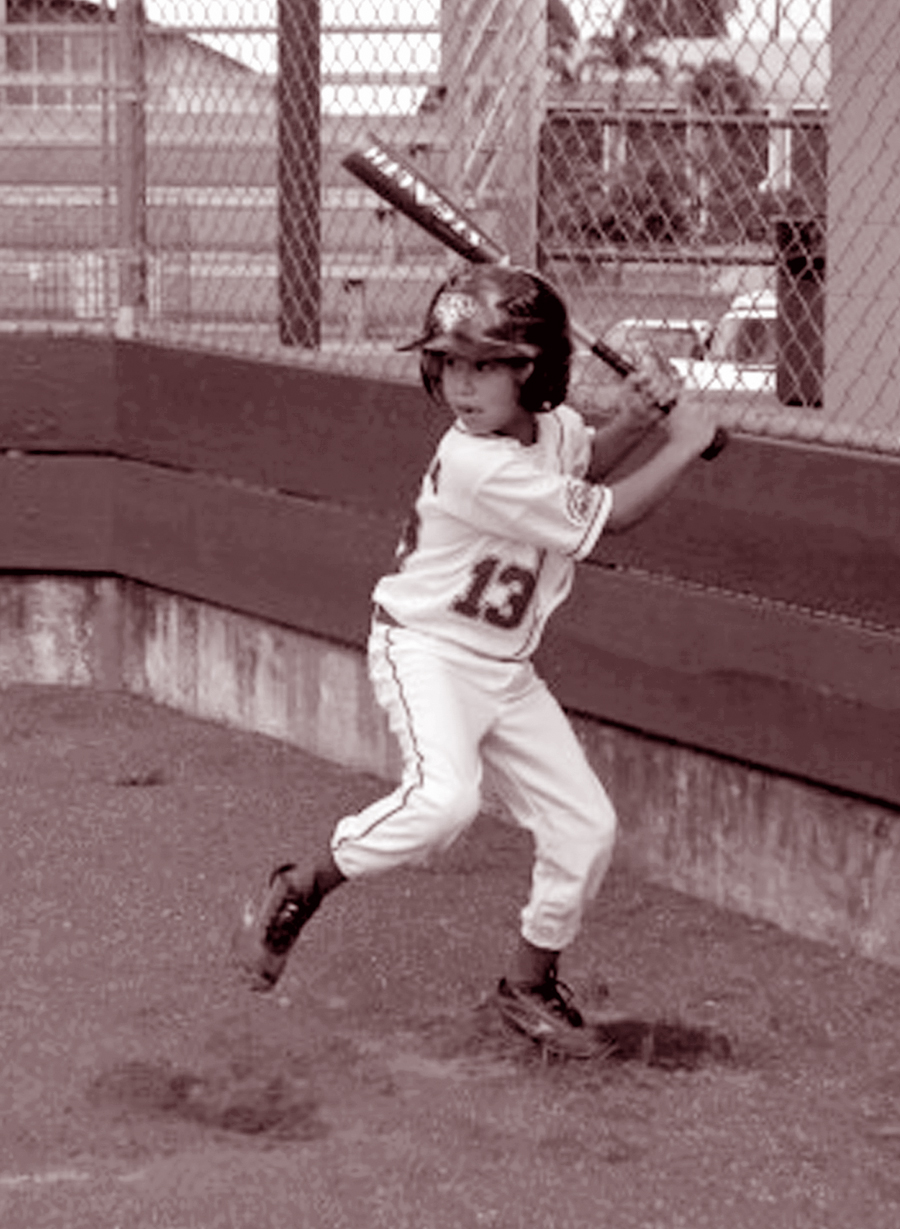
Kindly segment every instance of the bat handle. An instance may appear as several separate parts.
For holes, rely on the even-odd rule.
[[[637,370],[636,366],[625,358],[621,353],[606,344],[602,339],[592,338],[576,325],[571,325],[571,331],[576,337],[586,340],[592,353],[599,358],[623,379]]]

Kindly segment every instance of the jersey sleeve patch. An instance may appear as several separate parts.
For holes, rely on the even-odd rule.
[[[581,541],[572,553],[574,558],[578,560],[584,559],[593,549],[602,532],[611,511],[613,499],[611,489],[605,486],[585,483],[591,492],[592,500],[591,512],[585,523]]]
[[[596,487],[578,478],[568,478],[565,483],[563,498],[565,513],[569,521],[577,527],[584,527],[593,516],[596,510],[597,500]]]

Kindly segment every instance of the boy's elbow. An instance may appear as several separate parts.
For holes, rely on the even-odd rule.
[[[637,499],[630,496],[630,493],[612,488],[612,506],[604,527],[605,531],[611,533],[620,533],[628,530],[645,518],[653,509],[659,501],[654,498]]]
[[[641,514],[619,514],[611,513],[606,523],[605,528],[605,533],[615,534],[623,532],[629,529],[641,519]]]

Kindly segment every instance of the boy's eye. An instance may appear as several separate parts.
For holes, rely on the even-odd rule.
[[[444,370],[463,372],[470,371],[476,374],[492,373],[501,367],[501,361],[494,359],[471,360],[459,355],[446,354],[444,358]]]

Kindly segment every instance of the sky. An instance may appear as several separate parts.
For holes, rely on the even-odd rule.
[[[328,34],[327,27],[380,26],[438,26],[440,18],[440,0],[320,0],[323,31],[321,50],[323,72],[352,72],[403,70],[437,74],[440,67],[439,34],[386,33],[382,36],[348,33]],[[145,0],[147,18],[156,24],[190,28],[229,27],[246,31],[242,35],[217,32],[204,38],[207,43],[262,72],[274,73],[278,62],[275,35],[258,32],[261,27],[274,30],[277,20],[277,0]],[[371,110],[378,91],[361,92],[359,85],[341,88],[323,86],[323,102],[328,109],[347,110],[347,102],[364,111]],[[391,87],[394,109],[415,110],[423,89]],[[340,93],[345,94],[344,105],[340,105]]]

